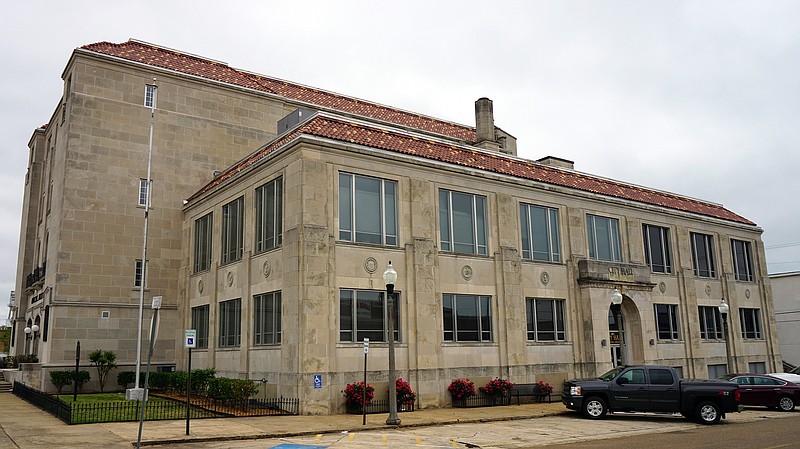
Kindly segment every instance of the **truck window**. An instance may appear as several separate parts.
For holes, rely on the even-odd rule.
[[[619,376],[623,378],[627,379],[629,384],[646,384],[645,378],[644,369],[632,369]]]
[[[666,369],[650,369],[649,372],[650,376],[651,384],[660,385],[670,385],[674,383],[674,379],[671,371]]]

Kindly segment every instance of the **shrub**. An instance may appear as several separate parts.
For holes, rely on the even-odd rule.
[[[112,351],[104,351],[97,349],[89,354],[89,359],[92,365],[94,365],[97,370],[100,388],[100,392],[104,392],[105,383],[108,375],[112,369],[116,368],[116,354]]]
[[[343,392],[344,394],[346,407],[360,407],[364,404],[370,404],[374,397],[374,387],[368,384],[366,386],[366,394],[364,398],[364,381],[348,384]]]
[[[416,395],[409,383],[403,380],[401,377],[396,380],[396,401],[398,405],[407,404],[413,404],[415,400]]]
[[[72,375],[74,383],[76,382],[79,391],[82,391],[83,385],[88,382],[91,378],[90,373],[84,370],[82,370],[77,373],[70,371]]]
[[[467,379],[456,379],[451,382],[447,390],[451,393],[453,399],[464,399],[475,396],[476,392],[474,384],[471,380]]]
[[[207,391],[210,380],[215,378],[216,371],[212,368],[207,369],[202,369],[192,370],[191,380],[192,384],[192,391],[196,393],[204,393]]]
[[[542,394],[551,394],[553,391],[553,386],[540,380],[534,387],[534,391],[535,391]]]
[[[59,394],[61,393],[64,386],[72,384],[74,376],[74,371],[50,371],[49,375],[52,383],[56,387]]]
[[[171,381],[171,375],[174,373],[168,372],[160,372],[156,371],[150,373],[148,380],[148,389],[151,389],[161,391],[165,391],[169,389]],[[143,384],[147,372],[143,372],[140,375]]]
[[[127,389],[129,384],[135,383],[135,371],[122,371],[117,374],[117,384],[123,388],[123,389]]]
[[[237,401],[245,400],[254,395],[258,392],[258,388],[255,382],[250,380],[223,378],[214,378],[209,381],[208,390],[208,396],[217,399],[225,399]]]
[[[502,396],[506,396],[509,390],[514,387],[514,384],[507,380],[498,377],[488,382],[485,386],[480,388],[482,392],[488,395],[497,397]]]

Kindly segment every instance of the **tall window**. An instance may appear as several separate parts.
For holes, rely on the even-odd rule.
[[[492,341],[491,316],[491,309],[490,305],[491,297],[487,296],[443,294],[444,341],[461,342],[487,342]]]
[[[241,333],[241,299],[233,299],[235,300],[224,301],[219,303],[219,347],[237,347],[240,345]]]
[[[145,280],[145,287],[146,285],[146,273],[143,271],[147,269],[142,263],[142,259],[137,259],[135,262],[134,285],[134,287],[141,287],[143,277]]]
[[[694,268],[694,274],[699,277],[704,277],[711,278],[716,277],[713,253],[712,236],[698,233],[691,233],[692,253]]]
[[[716,379],[725,375],[728,374],[727,364],[708,364],[709,379]]]
[[[657,327],[659,340],[679,340],[678,315],[677,305],[671,304],[655,304],[655,316]]]
[[[701,339],[712,340],[723,340],[723,328],[721,315],[717,307],[711,306],[699,306],[700,335]]]
[[[397,185],[395,181],[345,173],[339,173],[339,239],[345,241],[396,246],[398,242],[397,237]]]
[[[277,178],[256,189],[255,193],[256,199],[255,222],[256,220],[255,239],[255,251],[260,252],[272,249],[278,247],[282,244],[282,178]]]
[[[210,269],[212,257],[212,221],[213,215],[210,213],[195,221],[194,252],[194,272],[200,272]]]
[[[254,345],[276,345],[281,343],[281,291],[273,292],[254,296]]]
[[[387,341],[388,327],[388,317],[384,291],[341,289],[340,294],[340,342],[360,342],[366,337],[373,341],[383,342]],[[395,341],[400,341],[399,324],[399,293],[395,291],[392,303],[393,311],[395,335]]]
[[[240,260],[242,256],[243,246],[243,196],[222,206],[222,221],[221,264],[226,264]]]
[[[209,315],[209,305],[202,305],[204,306],[193,307],[191,310],[191,321],[192,329],[195,329],[197,333],[196,338],[196,348],[208,348]]]
[[[761,327],[760,310],[751,308],[739,308],[742,332],[742,337],[746,339],[761,339],[762,337]]]
[[[671,273],[672,271],[670,250],[669,245],[668,230],[667,228],[643,224],[643,233],[645,256],[646,264],[650,267],[653,272],[662,273]]]
[[[149,186],[147,179],[140,179],[139,187],[138,202],[138,206],[145,206],[148,204]]]
[[[753,270],[751,246],[750,242],[740,241],[742,240],[731,239],[732,254],[733,254],[734,269],[736,280],[749,282],[753,282]]]
[[[442,251],[461,253],[487,255],[486,198],[482,196],[440,189],[439,196],[440,234]]]
[[[619,227],[619,221],[616,219],[587,214],[587,228],[589,248],[589,259],[608,261],[621,262],[620,238]]]
[[[561,262],[559,232],[558,209],[521,203],[520,208],[520,215],[522,238],[522,259],[550,262]]]
[[[542,299],[526,298],[527,334],[527,339],[531,341],[566,341],[564,313],[564,300],[554,299]]]
[[[146,84],[145,87],[145,91],[144,106],[150,108],[155,108],[156,96],[157,86],[154,84]]]

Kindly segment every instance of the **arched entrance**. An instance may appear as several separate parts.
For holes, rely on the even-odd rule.
[[[621,305],[611,304],[608,311],[609,337],[609,343],[612,365],[617,366],[639,364],[644,362],[643,343],[634,337],[642,335],[641,321],[638,308],[635,303],[630,297],[623,294]]]

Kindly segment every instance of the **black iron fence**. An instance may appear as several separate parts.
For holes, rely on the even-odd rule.
[[[138,421],[141,411],[141,401],[66,402],[15,381],[13,391],[16,395],[49,412],[69,424],[134,421]],[[299,400],[295,398],[282,398],[252,399],[239,401],[225,400],[202,397],[192,397],[189,412],[191,419],[250,416],[295,415],[299,413]],[[186,419],[186,406],[185,399],[150,394],[145,410],[144,420]]]
[[[365,408],[366,414],[389,413],[389,401],[388,400],[372,400]],[[410,403],[398,404],[397,411],[400,412],[413,412],[415,408],[414,403]],[[352,406],[346,405],[346,412],[350,414],[362,414],[362,408],[360,405]]]
[[[480,394],[472,397],[452,400],[452,406],[460,408],[481,407],[509,405],[511,397],[508,394],[500,396],[495,396]]]

